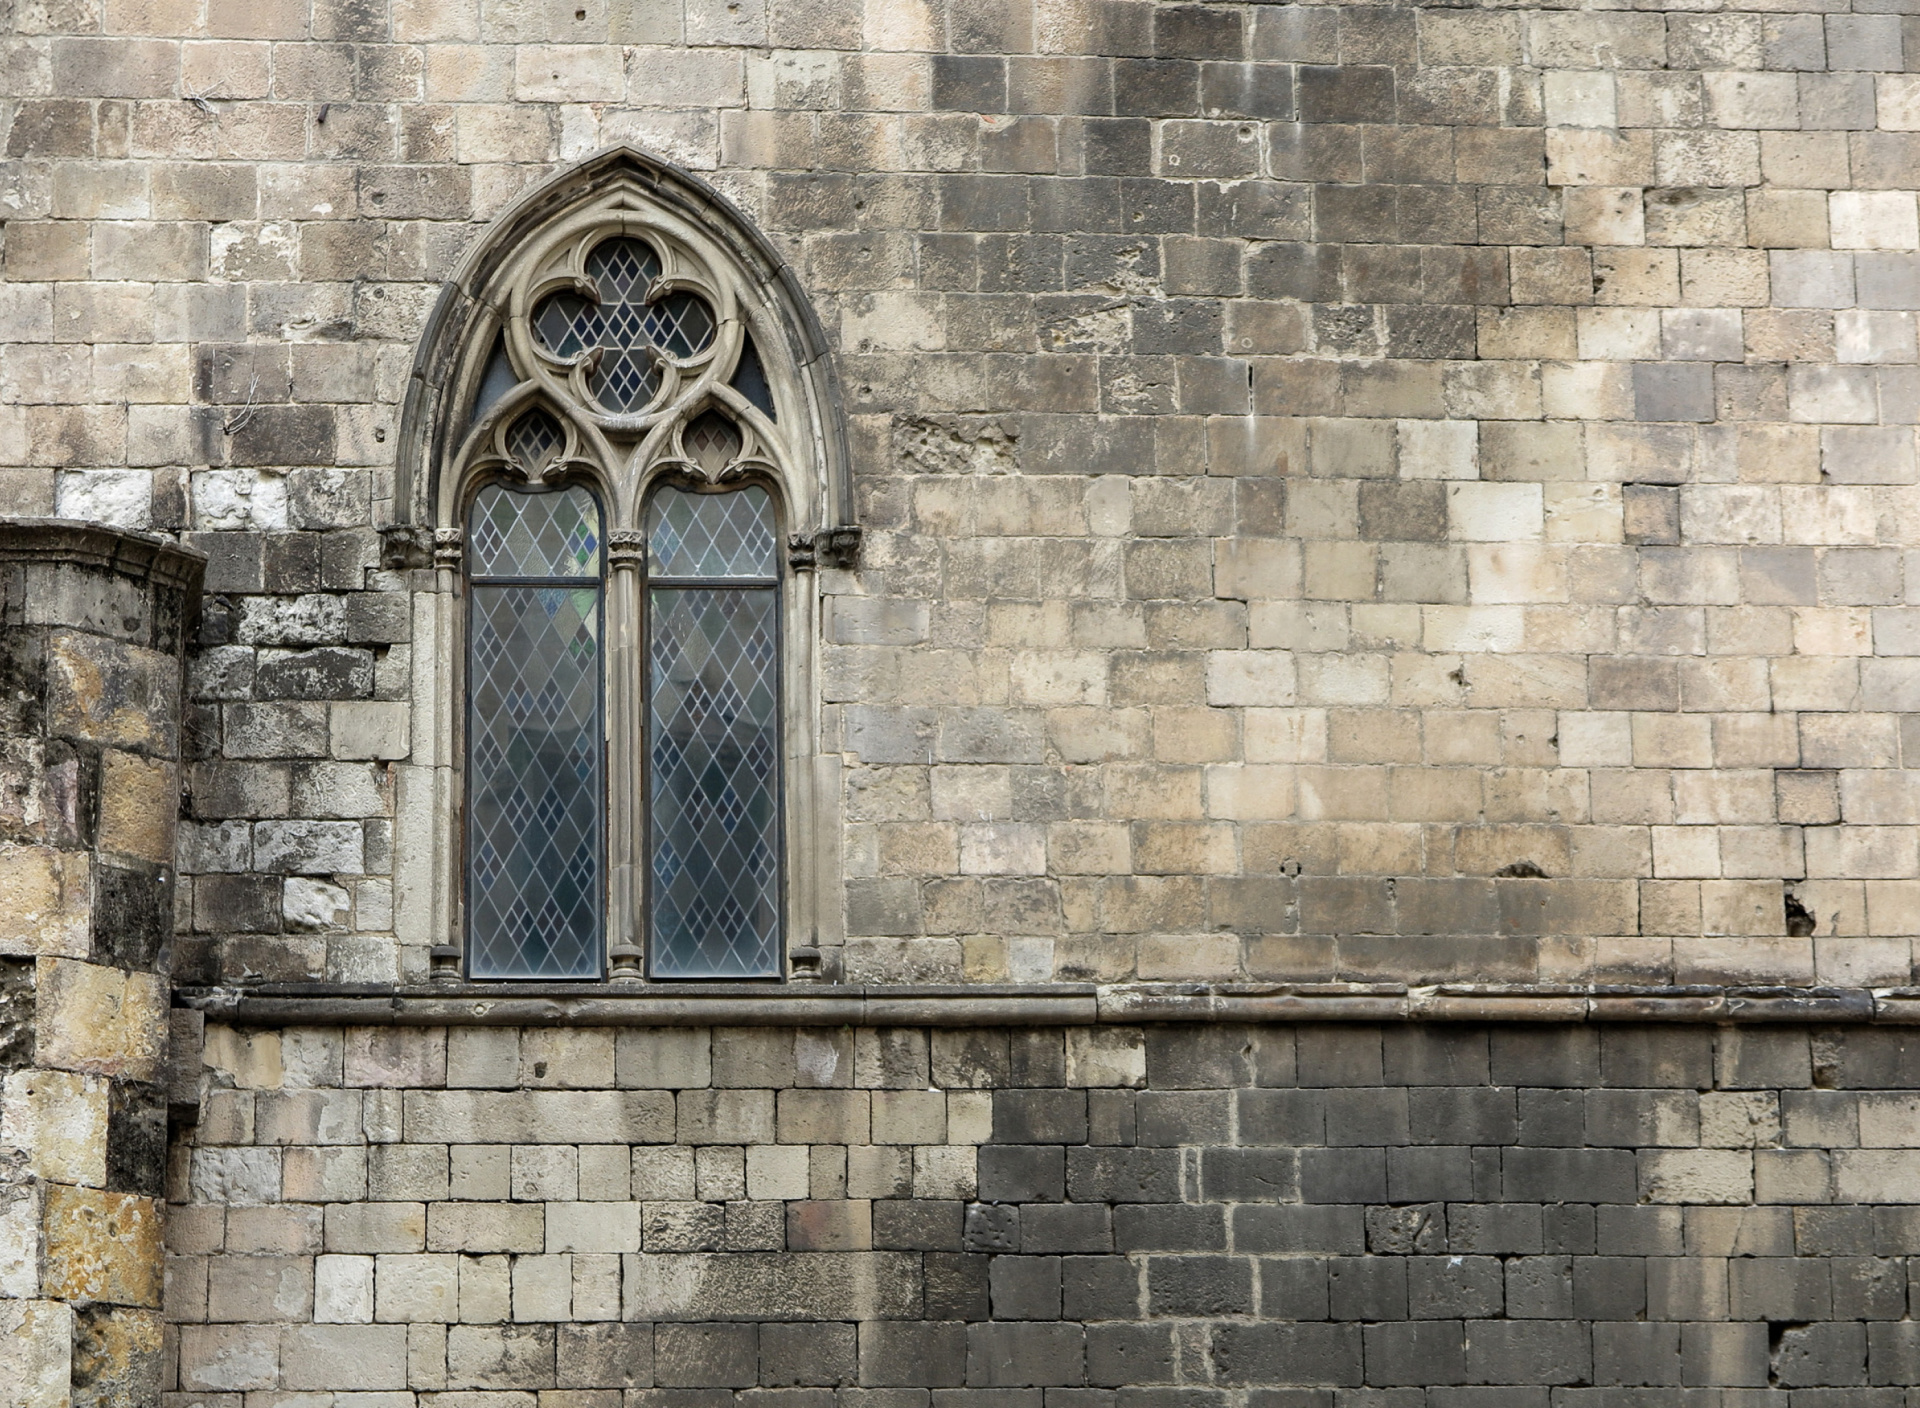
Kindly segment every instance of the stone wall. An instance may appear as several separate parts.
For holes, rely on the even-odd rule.
[[[168,956],[171,935],[184,651],[198,599],[202,558],[159,539],[70,523],[0,523],[0,999],[0,1400],[10,1408],[134,1408],[155,1401],[161,1369],[162,1219],[167,1130]]]
[[[1920,1252],[1920,1138],[1912,1094],[1920,1045],[1905,1029],[1874,1027],[1390,1024],[975,1029],[234,1027],[207,1023],[198,1128],[174,1147],[167,1316],[177,1325],[179,1408],[308,1402],[626,1408],[1114,1408],[1675,1404],[1899,1405],[1920,1370],[1920,1324],[1909,1318],[1908,1265]]]
[[[567,161],[625,142],[685,164],[737,201],[783,250],[836,345],[867,547],[858,573],[829,573],[821,727],[844,770],[844,969],[862,981],[1395,978],[1906,983],[1917,922],[1915,532],[1920,28],[1879,1],[1596,9],[992,0],[392,0],[67,0],[19,8],[5,47],[0,509],[182,531],[211,555],[179,915],[184,971],[201,979],[417,980],[446,933],[409,918],[410,851],[445,798],[407,780],[453,717],[413,651],[454,652],[415,577],[381,562],[408,370],[439,285],[503,205]]]

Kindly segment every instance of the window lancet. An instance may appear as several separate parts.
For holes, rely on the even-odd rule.
[[[757,485],[726,493],[692,493],[664,485],[653,496],[649,513],[647,738],[648,742],[651,972],[658,977],[740,978],[777,975],[780,895],[779,818],[778,542],[769,495]]]
[[[704,221],[724,208],[627,152],[589,162],[572,203],[546,198],[488,258],[448,380],[446,412],[460,428],[437,475],[437,558],[463,647],[449,798],[463,822],[448,858],[455,904],[446,918],[467,978],[587,979],[632,972],[636,948],[652,980],[784,978],[790,947],[819,941],[818,877],[790,875],[786,846],[800,813],[819,805],[817,723],[812,700],[815,541],[836,529],[844,512],[826,367],[812,322],[770,249],[743,227]]]
[[[470,970],[475,976],[507,978],[598,977],[602,902],[602,618],[600,513],[591,495],[581,487],[537,494],[490,484],[475,497],[471,518],[467,822]]]

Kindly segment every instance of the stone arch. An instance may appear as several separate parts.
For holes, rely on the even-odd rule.
[[[443,286],[420,337],[399,420],[393,516],[401,537],[425,549],[429,533],[446,524],[447,471],[464,472],[471,408],[494,341],[515,321],[515,297],[524,293],[526,253],[557,231],[595,222],[604,229],[627,209],[649,222],[675,223],[705,239],[713,272],[723,274],[745,325],[792,403],[778,475],[789,507],[788,527],[802,553],[821,541],[844,553],[854,523],[850,468],[840,394],[826,334],[795,276],[773,245],[727,198],[685,170],[627,146],[619,146],[600,151],[526,192],[497,217]],[[653,456],[628,487],[636,504],[660,456]]]

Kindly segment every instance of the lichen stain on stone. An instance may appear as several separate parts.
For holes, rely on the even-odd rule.
[[[55,635],[49,643],[48,700],[50,725],[59,734],[170,754],[177,729],[178,665],[169,656],[92,637],[65,634]]]
[[[163,1256],[161,1244],[161,1213],[158,1201],[135,1195],[48,1184],[44,1220],[46,1243],[45,1288],[48,1295],[68,1300],[156,1308],[160,1302]]]
[[[163,1331],[161,1318],[151,1312],[91,1306],[78,1314],[75,1330],[72,1365],[72,1408],[147,1408],[155,1399],[162,1374]]]
[[[0,1069],[15,1069],[33,1064],[35,1044],[35,1006],[34,965],[31,959],[0,958]]]

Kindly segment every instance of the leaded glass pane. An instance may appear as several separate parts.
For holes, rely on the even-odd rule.
[[[739,430],[730,419],[714,411],[707,411],[692,421],[683,432],[683,446],[689,458],[710,475],[718,475],[739,455],[743,443]]]
[[[648,593],[651,625],[648,725],[651,852],[649,895],[652,973],[660,978],[730,978],[779,975],[779,902],[777,590],[773,588],[655,588]]]
[[[489,409],[518,383],[505,346],[504,337],[497,337],[476,396],[470,423],[477,423]]]
[[[664,486],[653,497],[649,512],[649,569],[654,576],[767,578],[777,573],[777,534],[771,495],[756,485],[721,493],[694,493]]]
[[[651,303],[645,300],[661,269],[656,251],[643,240],[621,237],[600,242],[588,255],[585,268],[599,295],[598,302],[573,291],[557,292],[542,300],[531,318],[534,332],[555,356],[570,359],[593,347],[603,350],[598,364],[588,378],[595,401],[611,412],[631,412],[646,406],[659,387],[655,350],[685,359],[707,348],[717,327],[707,301],[687,290],[671,292]]]
[[[776,415],[772,392],[761,360],[751,334],[743,335],[743,342],[732,384],[749,402],[771,419]]]
[[[602,753],[600,595],[598,584],[576,587],[472,585],[468,760],[468,876],[469,972],[484,978],[596,977],[600,971]]]
[[[536,474],[560,453],[564,445],[564,432],[558,421],[543,410],[535,409],[520,417],[510,428],[507,435],[508,448],[514,461],[530,475]]]
[[[475,499],[470,519],[469,542],[474,577],[596,577],[600,570],[601,539],[598,508],[589,490],[578,486],[554,492],[529,493],[494,484],[482,489]]]

